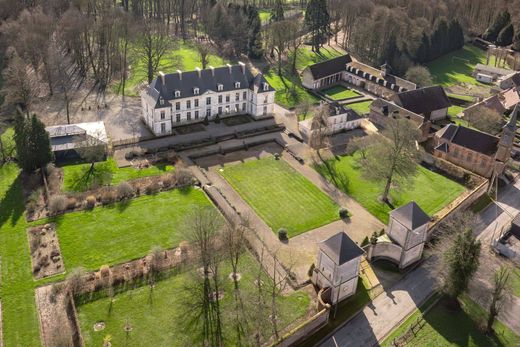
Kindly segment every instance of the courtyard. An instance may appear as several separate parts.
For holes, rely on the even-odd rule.
[[[339,85],[331,88],[325,89],[321,91],[322,93],[331,99],[336,101],[354,98],[361,96],[361,94],[357,92],[356,91],[345,87],[341,85]]]
[[[432,216],[444,207],[451,202],[465,190],[464,186],[424,167],[419,165],[416,175],[411,180],[391,189],[390,199],[395,208],[414,200],[428,215]],[[346,177],[346,185],[342,185],[342,190],[348,195],[352,197],[372,214],[385,224],[388,222],[388,213],[392,210],[387,204],[380,201],[379,196],[383,193],[384,182],[376,182],[365,179],[362,175],[360,164],[358,162],[360,155],[356,153],[354,155],[344,156],[335,161],[336,171]],[[317,165],[316,169],[326,177],[328,174],[323,168]]]
[[[287,163],[283,159],[277,160],[273,157],[267,157],[221,168],[219,172],[228,182],[268,225],[275,233],[281,228],[286,228],[289,238],[330,223],[339,220],[339,206],[334,203],[332,199],[315,186],[307,179],[296,171]]]
[[[197,318],[198,312],[191,288],[200,280],[194,270],[173,275],[156,283],[153,290],[148,286],[122,292],[115,296],[112,303],[110,298],[104,298],[78,305],[78,313],[81,330],[86,346],[101,346],[106,335],[110,335],[114,346],[188,346],[200,340],[201,327],[194,325],[192,320]],[[246,339],[253,339],[253,331],[259,326],[264,340],[273,333],[269,318],[271,310],[270,282],[256,260],[247,252],[241,256],[238,267],[240,278],[238,284],[243,302],[245,315],[243,325]],[[233,283],[228,277],[232,270],[227,261],[223,261],[219,271],[223,296],[219,301],[223,318],[223,332],[225,345],[237,345],[234,320],[235,305]],[[307,315],[310,304],[310,298],[304,290],[285,295],[276,295],[277,319],[280,329],[296,322]],[[94,331],[93,326],[99,322],[105,323],[105,329],[101,331]],[[262,294],[258,297],[258,287],[255,282],[259,277],[262,282]],[[126,333],[124,329],[125,325],[131,326],[132,332]]]
[[[163,192],[153,195],[144,196],[130,200],[94,208],[90,210],[69,213],[46,220],[35,221],[32,225],[38,225],[50,222],[55,222],[66,270],[81,266],[89,270],[94,270],[103,265],[112,265],[147,255],[154,246],[159,246],[165,249],[175,247],[183,240],[182,227],[185,216],[196,206],[211,206],[210,202],[202,190],[190,187]]]

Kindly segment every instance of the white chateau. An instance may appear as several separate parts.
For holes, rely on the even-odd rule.
[[[176,73],[166,74],[160,72],[158,77],[141,93],[142,109],[144,121],[148,125],[155,135],[164,135],[171,134],[174,127],[203,121],[204,119],[213,120],[218,116],[222,118],[235,115],[248,114],[257,119],[273,115],[275,90],[269,84],[260,72],[256,76],[240,61],[237,65],[229,65],[217,68],[211,67],[203,70],[198,68],[194,71],[183,72],[178,69]]]

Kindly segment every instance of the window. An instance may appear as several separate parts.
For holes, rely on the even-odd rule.
[[[164,100],[161,96],[160,101],[160,105],[164,105]]]
[[[195,99],[194,102],[195,107],[199,107],[199,99]]]
[[[161,133],[167,132],[166,131],[166,125],[165,123],[161,123]]]
[[[180,91],[176,90],[174,93],[175,98],[176,97],[180,97]]]
[[[209,117],[211,116],[211,109],[207,108],[209,109],[206,109],[206,116]]]
[[[264,98],[264,103],[268,103],[268,97],[267,94]]]
[[[217,86],[217,90],[220,91],[224,90],[223,89],[223,85],[222,84],[218,84]]]
[[[160,114],[160,119],[163,120],[165,119],[165,111],[161,111]]]
[[[235,88],[240,88],[240,82],[235,82]]]
[[[190,121],[191,119],[191,112],[187,112],[187,121]]]
[[[218,103],[222,103],[222,95],[219,95],[218,98]]]
[[[180,102],[176,102],[176,110],[180,110]]]
[[[230,94],[226,95],[226,102],[230,102],[230,95],[228,95]]]
[[[222,113],[222,108],[220,105],[218,108],[218,114],[221,115]]]
[[[211,97],[207,97],[206,100],[206,105],[211,105]]]
[[[247,92],[245,90],[243,93],[243,100],[246,100],[247,96]]]
[[[187,99],[186,104],[187,109],[190,109],[191,107],[191,102],[192,101],[188,100]]]
[[[240,110],[239,105],[240,104],[235,104],[234,111],[234,112],[238,112]]]
[[[266,91],[270,88],[269,87],[268,83],[264,82],[263,85],[263,90]]]
[[[240,94],[238,93],[236,93],[235,97],[235,101],[239,101],[240,97]]]
[[[263,115],[266,115],[267,113],[267,106],[264,106],[263,109]]]
[[[181,118],[180,114],[176,114],[176,121],[177,123],[180,122]]]
[[[246,111],[246,104],[245,101],[242,105],[242,111]]]
[[[194,88],[194,94],[197,95],[199,94],[199,88]]]
[[[199,111],[195,111],[194,118],[197,119],[199,118]]]

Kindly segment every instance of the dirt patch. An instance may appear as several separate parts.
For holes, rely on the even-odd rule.
[[[40,279],[65,272],[64,264],[54,224],[44,224],[46,225],[30,228],[27,231],[30,248],[33,275],[35,279]]]
[[[196,124],[192,124],[178,127],[174,128],[174,132],[179,135],[183,135],[193,133],[205,131],[206,129],[204,125],[200,123],[194,123]]]
[[[79,330],[74,303],[68,291],[58,284],[37,288],[35,292],[36,301],[39,314],[40,326],[43,345],[47,347],[56,346],[83,346],[82,339]]]

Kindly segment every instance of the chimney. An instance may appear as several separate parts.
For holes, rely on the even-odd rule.
[[[198,67],[195,68],[197,72],[199,78],[201,78],[201,69]]]
[[[228,64],[226,64],[229,70],[230,75],[232,72],[232,65]]]
[[[181,70],[177,70],[177,72],[179,75],[179,79],[182,80],[182,71]]]
[[[243,74],[245,74],[246,67],[244,63],[239,61],[238,63],[240,66]]]
[[[161,80],[163,86],[164,84],[165,86],[165,74],[161,71],[159,71],[159,76]]]
[[[215,75],[214,67],[213,66],[209,66],[209,68],[211,71],[212,76],[214,77]]]

